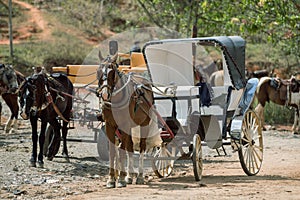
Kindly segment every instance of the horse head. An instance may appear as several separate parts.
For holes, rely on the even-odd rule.
[[[17,91],[18,87],[17,76],[14,70],[11,66],[5,66],[4,64],[0,64],[0,85],[2,85],[2,87],[6,88],[6,91],[4,92],[11,93],[15,93]]]
[[[111,57],[109,56],[105,59],[102,62],[100,55],[99,57],[101,62],[97,70],[98,88],[97,93],[101,99],[105,102],[109,102],[111,99],[112,94],[115,86],[119,78],[119,76],[118,65],[116,61],[118,57],[117,53]],[[101,53],[98,54],[101,55]]]
[[[28,78],[27,78],[26,82],[23,86],[21,98],[25,99],[25,112],[21,114],[22,118],[24,119],[28,119],[28,117],[31,111],[43,110],[44,109],[48,106],[47,98],[46,98],[48,93],[47,84],[46,78],[44,74],[36,74],[32,76]]]
[[[294,93],[299,93],[300,91],[300,80],[297,79],[293,76],[292,75],[291,82],[291,91]]]

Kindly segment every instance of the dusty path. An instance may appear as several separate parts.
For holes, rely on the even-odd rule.
[[[19,26],[20,27],[15,28],[13,23],[13,26],[14,30],[20,34],[12,41],[15,43],[19,43],[33,36],[34,35],[35,36],[37,40],[44,40],[49,39],[50,35],[51,37],[51,32],[50,27],[46,24],[48,24],[44,19],[43,14],[42,16],[42,11],[38,9],[32,5],[22,1],[17,0],[13,0],[12,2],[19,5],[24,8],[23,11],[26,16],[27,16],[28,20],[24,24]],[[9,40],[0,40],[0,44],[9,44]]]
[[[52,161],[45,161],[45,169],[27,167],[30,156],[31,146],[30,128],[27,121],[22,121],[21,128],[17,133],[5,136],[0,128],[0,199],[70,199],[75,200],[90,199],[211,199],[215,200],[220,199],[300,199],[300,193],[300,136],[296,136],[286,131],[264,131],[264,159],[262,168],[258,175],[250,177],[245,175],[239,163],[237,153],[232,154],[230,146],[226,146],[228,156],[215,157],[216,152],[204,147],[204,165],[203,178],[201,182],[195,182],[191,162],[177,162],[173,174],[169,178],[161,179],[156,177],[147,163],[146,174],[146,185],[133,185],[120,189],[106,189],[105,186],[108,162],[98,160],[96,144],[90,143],[69,143],[70,163],[66,162],[63,157],[57,157]],[[79,128],[70,132],[70,137],[92,138],[93,134],[85,129]]]
[[[53,30],[59,30],[65,32],[70,35],[72,35],[89,45],[95,45],[99,43],[93,38],[87,38],[84,33],[81,32],[77,29],[68,25],[62,25],[59,21],[49,22],[44,16],[44,11],[39,9],[36,7],[26,2],[21,1],[17,0],[13,0],[12,3],[20,5],[23,9],[23,14],[29,19],[23,23],[18,25],[18,27],[13,23],[13,30],[18,33],[13,40],[13,44],[18,44],[24,42],[28,39],[32,39],[36,41],[40,40],[43,41],[52,39],[52,35]],[[4,39],[0,40],[0,45],[9,45],[9,38]],[[112,35],[112,32],[107,31],[107,35]]]

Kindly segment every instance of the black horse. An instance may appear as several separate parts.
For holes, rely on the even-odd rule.
[[[63,155],[68,159],[68,153],[66,141],[68,125],[71,115],[72,105],[73,85],[66,75],[55,73],[50,76],[43,73],[40,73],[28,78],[23,91],[28,94],[22,96],[25,98],[25,112],[21,116],[25,119],[31,118],[30,119],[32,130],[32,140],[33,144],[32,155],[30,161],[30,165],[35,167],[37,158],[39,167],[43,167],[43,151],[45,139],[45,133],[48,122],[53,129],[53,135],[50,141],[46,155],[49,161],[53,159],[59,149],[61,137],[60,132],[61,126],[58,117],[63,120],[62,132],[63,142]],[[37,156],[37,142],[38,138],[37,129],[37,122],[39,118],[41,121],[41,129],[39,137],[39,144],[40,150]]]

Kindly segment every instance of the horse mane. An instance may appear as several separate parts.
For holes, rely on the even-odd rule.
[[[259,81],[256,92],[259,93],[260,88],[262,84],[272,79],[269,77],[262,77]]]

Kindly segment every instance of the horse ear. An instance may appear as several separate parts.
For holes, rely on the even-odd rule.
[[[111,61],[112,62],[116,62],[116,61],[118,57],[118,53],[117,52],[112,56]]]
[[[99,49],[98,56],[99,59],[101,63],[104,59],[100,50]]]

